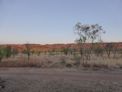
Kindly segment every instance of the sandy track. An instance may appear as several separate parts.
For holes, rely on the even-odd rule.
[[[71,69],[49,69],[31,68],[1,68],[0,71],[0,78],[4,81],[0,83],[0,85],[4,86],[4,88],[0,88],[0,92],[122,92],[122,72],[121,70],[109,71],[86,71]]]

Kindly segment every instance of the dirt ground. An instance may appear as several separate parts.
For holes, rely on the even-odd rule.
[[[71,69],[50,69],[32,68],[0,68],[0,92],[122,92],[122,70],[116,70],[112,71],[108,70],[101,70],[95,71],[89,70]]]

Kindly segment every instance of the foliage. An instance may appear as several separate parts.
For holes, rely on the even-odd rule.
[[[2,48],[0,48],[0,62],[1,62],[4,56],[4,49]]]
[[[4,48],[5,57],[8,58],[12,55],[12,50],[11,46],[8,46]]]
[[[108,57],[110,58],[111,53],[113,49],[113,44],[111,43],[107,43],[105,47],[105,51],[106,51]]]
[[[31,50],[30,44],[25,44],[25,48],[26,48],[24,51],[25,55],[26,53],[28,57],[28,62],[30,60]]]
[[[67,54],[68,56],[69,48],[63,48],[62,51],[66,56]]]
[[[17,49],[16,48],[12,48],[11,51],[12,55],[14,56],[18,54],[19,53]]]
[[[7,46],[5,47],[1,47],[0,50],[0,63],[4,57],[8,58],[12,55],[12,51],[11,46]]]
[[[102,26],[97,25],[99,24],[93,24],[91,25],[78,23],[75,25],[75,31],[78,35],[79,37],[77,41],[79,43],[92,42],[94,42],[96,40],[97,41],[101,40],[101,34],[106,32],[102,29]]]
[[[102,45],[99,43],[95,43],[94,46],[94,54],[97,56],[103,56],[104,50],[104,48],[100,46]]]
[[[97,24],[91,24],[93,25],[85,24],[77,23],[75,26],[75,31],[79,38],[75,41],[79,44],[79,49],[81,57],[84,57],[84,55],[86,59],[90,58],[91,50],[93,50],[94,43],[93,45],[93,43],[96,42],[101,41],[101,34],[106,32],[102,29],[102,26],[100,26]],[[85,43],[88,42],[92,43],[92,44],[92,46],[87,48],[85,46],[84,48],[84,43]]]

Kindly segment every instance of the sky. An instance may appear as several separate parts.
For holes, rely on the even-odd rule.
[[[73,28],[77,22],[81,22],[83,24],[96,24],[96,23],[102,26],[105,31],[106,29],[106,34],[102,35],[102,38],[104,42],[122,42],[122,0],[0,0],[0,44],[6,44],[31,43],[45,44],[62,43],[73,43],[77,37],[77,36],[74,32]]]

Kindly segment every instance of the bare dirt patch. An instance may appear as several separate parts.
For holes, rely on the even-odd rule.
[[[94,71],[88,70],[86,71],[74,69],[50,69],[32,68],[0,68],[0,78],[5,81],[4,83],[0,83],[1,86],[1,84],[5,87],[1,89],[0,88],[0,92],[122,92],[122,72],[121,70],[109,71],[108,70],[106,71],[98,70],[100,71]]]

